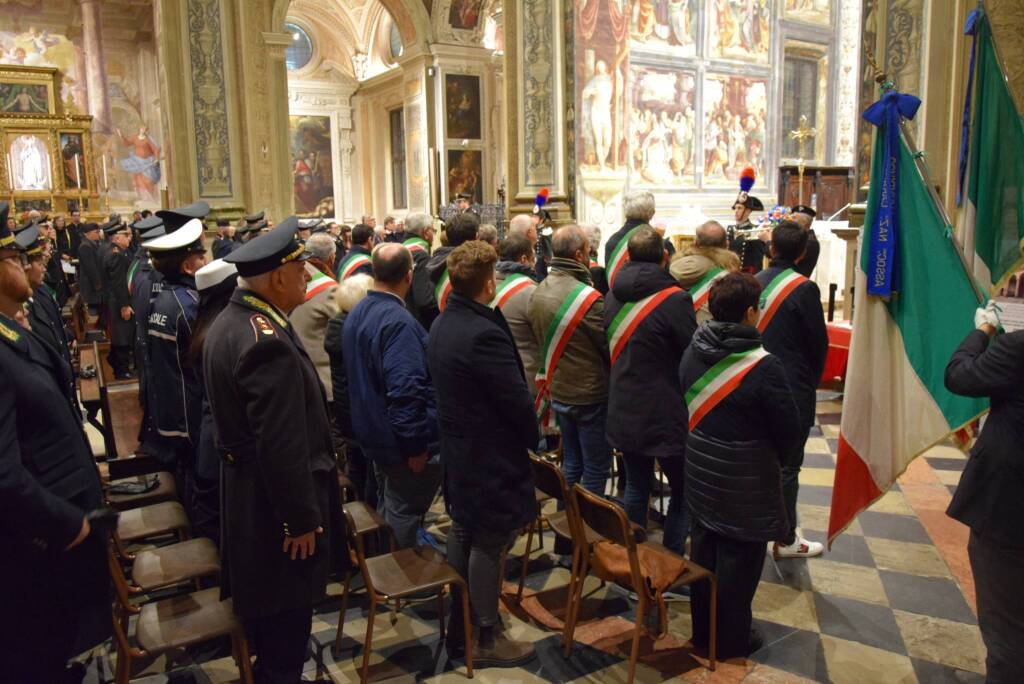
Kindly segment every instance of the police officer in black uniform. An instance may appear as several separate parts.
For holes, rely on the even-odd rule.
[[[71,339],[61,315],[58,302],[52,291],[43,280],[48,262],[55,260],[47,255],[45,242],[40,235],[40,227],[35,224],[17,233],[16,242],[29,261],[26,272],[33,293],[26,306],[27,318],[34,332],[51,346],[71,368],[72,364]]]
[[[148,322],[152,301],[162,288],[163,276],[153,268],[149,253],[141,244],[165,235],[162,218],[150,216],[135,223],[140,239],[140,247],[129,269],[128,280],[132,308],[135,313],[134,338],[134,349],[139,387],[139,399],[143,412],[138,439],[140,452],[154,456],[164,463],[172,461],[171,456],[159,457],[160,444],[153,423],[152,408],[154,401],[151,397],[157,388],[149,381]]]
[[[0,682],[56,682],[68,680],[67,659],[99,644],[110,635],[111,621],[104,539],[93,533],[86,515],[102,506],[100,482],[89,445],[71,397],[71,368],[52,346],[14,320],[33,293],[25,271],[29,257],[20,251],[6,225],[8,203],[0,201],[0,387],[0,535],[4,545],[3,578],[0,591]]]
[[[303,262],[308,256],[295,238],[299,221],[290,216],[269,232],[249,242],[226,257],[244,279],[210,329],[202,350],[205,384],[215,426],[217,446],[223,460],[222,588],[232,597],[234,610],[244,621],[258,653],[256,681],[295,683],[300,679],[311,629],[313,606],[324,594],[331,565],[347,564],[341,504],[326,396],[314,367],[287,320],[292,310],[304,301],[307,276]]]
[[[202,396],[201,380],[187,359],[192,329],[197,316],[198,296],[194,275],[206,263],[205,250],[202,240],[203,226],[201,219],[210,209],[204,201],[186,207],[158,212],[167,232],[165,236],[142,244],[152,255],[154,268],[164,276],[161,291],[153,298],[147,324],[150,382],[156,390],[148,395],[154,400],[151,409],[160,447],[158,456],[168,459],[162,465],[174,470],[182,502],[187,512],[191,512],[194,459],[200,436]]]
[[[755,227],[750,220],[750,216],[753,211],[764,211],[764,204],[757,198],[741,190],[733,206],[736,223],[727,227],[727,235],[729,242],[729,248],[740,257],[742,271],[755,274],[762,270],[764,259],[768,254],[768,232],[764,231],[757,234],[742,231],[752,231]]]

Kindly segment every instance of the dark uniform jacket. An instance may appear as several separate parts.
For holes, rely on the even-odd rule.
[[[0,315],[0,438],[0,539],[4,547],[3,581],[0,585],[0,635],[5,653],[17,653],[29,660],[35,655],[61,661],[99,643],[110,634],[110,609],[104,540],[91,536],[70,552],[63,549],[78,536],[85,513],[102,505],[100,482],[87,439],[69,393],[72,385],[71,369],[51,346],[4,315]],[[18,664],[0,661],[0,680],[10,668]]]
[[[222,259],[233,251],[242,245],[232,239],[219,236],[213,240],[211,250],[214,259]]]
[[[58,304],[62,307],[66,303],[70,296],[70,287],[62,266],[62,261],[55,252],[52,257],[47,261],[44,277],[44,281],[53,292]]]
[[[153,425],[152,408],[156,401],[153,396],[157,389],[150,380],[148,321],[153,300],[163,289],[163,275],[153,269],[147,255],[143,252],[139,257],[138,265],[132,274],[131,285],[131,303],[135,316],[135,360],[139,383],[139,396],[143,411],[143,420],[140,429],[139,441],[153,443],[148,438],[156,430]]]
[[[54,250],[54,258],[58,260],[60,256],[66,255],[73,259],[77,259],[79,249],[82,239],[76,225],[66,225],[64,229],[54,228],[55,239]]]
[[[736,234],[736,231],[741,230],[746,231],[755,228],[749,218],[742,223],[730,225],[727,229],[727,236],[729,243],[729,249],[738,255],[741,261],[741,271],[756,274],[762,271],[764,258],[769,255],[769,248],[767,244],[752,233]]]
[[[806,250],[804,257],[794,266],[794,270],[804,276],[810,278],[811,275],[815,268],[820,256],[820,244],[813,230],[810,230]]]
[[[246,618],[259,618],[310,607],[324,596],[332,559],[347,565],[341,505],[326,396],[315,369],[283,314],[249,290],[238,289],[210,328],[202,353],[205,383],[216,430],[217,448],[223,459],[223,497],[222,584],[225,594],[233,597],[234,612]],[[292,560],[282,550],[285,535],[299,536],[322,526],[325,533],[318,536],[314,555],[306,560]]]
[[[680,360],[697,326],[691,298],[658,263],[627,262],[620,270],[605,302],[604,319],[606,331],[626,303],[638,301],[669,287],[676,290],[663,301],[636,328],[623,351],[611,367],[606,431],[609,444],[629,455],[652,457],[682,457],[685,451],[687,428],[687,413],[677,373]]]
[[[439,312],[434,293],[434,283],[431,279],[427,266],[431,260],[431,256],[428,252],[421,250],[416,250],[412,252],[413,262],[413,278],[411,287],[406,297],[406,301],[408,308],[426,330],[430,329],[431,325]]]
[[[58,303],[46,285],[41,285],[35,289],[27,308],[29,322],[34,332],[52,346],[70,367],[72,363],[70,343],[71,339],[58,307]]]
[[[787,296],[762,335],[765,349],[782,360],[805,426],[813,425],[816,405],[816,390],[822,374],[828,350],[828,340],[819,288],[812,280],[801,284]],[[773,258],[768,267],[755,276],[764,288],[782,271],[793,267],[792,262]]]
[[[181,276],[176,282],[164,281],[162,290],[153,300],[148,320],[148,348],[149,376],[147,380],[156,390],[149,395],[155,401],[151,407],[156,431],[161,437],[171,440],[184,448],[198,444],[201,416],[202,391],[201,380],[186,361],[198,308],[198,296],[192,276]]]
[[[103,287],[102,264],[100,258],[100,243],[96,241],[91,241],[87,239],[83,239],[79,248],[78,278],[80,295],[85,303],[92,306],[100,306],[103,302]]]
[[[537,447],[539,432],[532,399],[512,335],[501,312],[453,292],[446,308],[431,328],[428,350],[429,368],[435,384],[441,433],[441,458],[446,508],[453,519],[468,528],[503,533],[523,528],[537,517],[537,507],[529,450]]]
[[[975,330],[970,333],[954,353],[945,371],[945,384],[950,391],[965,396],[991,398],[991,411],[974,446],[947,513],[984,537],[998,543],[1024,547],[1024,457],[1020,446],[1024,443],[1024,331],[998,335],[990,342],[984,332]]]
[[[772,541],[783,537],[790,530],[782,496],[781,479],[782,457],[795,451],[802,435],[798,410],[792,396],[781,360],[773,354],[761,360],[743,379],[739,386],[710,411],[687,437],[685,500],[699,523],[717,533],[745,541]],[[684,393],[713,366],[729,354],[760,346],[761,338],[751,326],[711,321],[699,327],[682,359],[679,369],[680,383]]]
[[[126,321],[121,317],[121,308],[131,306],[131,299],[128,284],[128,275],[130,260],[127,254],[118,248],[112,248],[105,252],[103,258],[104,291],[110,316],[111,342],[114,346],[131,346],[133,342],[135,326],[132,318]]]

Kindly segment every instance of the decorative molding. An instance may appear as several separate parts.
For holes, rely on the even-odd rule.
[[[432,14],[436,38],[436,42],[478,46],[482,45],[486,21],[488,16],[485,11],[489,3],[481,2],[477,24],[474,29],[459,29],[452,27],[449,21],[452,0],[439,0]]]
[[[189,45],[195,134],[195,144],[200,197],[227,198],[232,196],[232,181],[223,47],[220,4],[217,0],[188,0]]]
[[[858,125],[858,90],[861,31],[861,3],[854,0],[842,0],[840,8],[838,58],[839,64],[836,87],[837,91],[835,118],[837,124],[834,151],[834,164],[848,166],[854,165]]]
[[[520,14],[522,29],[520,73],[523,135],[521,150],[523,154],[524,186],[521,190],[556,184],[556,159],[555,146],[558,141],[555,108],[557,100],[555,89],[556,60],[552,50],[557,44],[554,26],[554,3],[550,0],[522,0]]]

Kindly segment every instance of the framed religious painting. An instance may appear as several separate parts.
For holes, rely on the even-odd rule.
[[[477,75],[447,74],[445,78],[445,110],[446,138],[458,140],[480,140],[482,136],[482,114],[480,79]]]
[[[0,116],[46,116],[58,114],[59,100],[56,95],[59,91],[59,73],[55,68],[31,67],[16,65],[1,65],[0,70]]]
[[[759,180],[755,188],[760,188],[763,194],[767,183],[765,154],[768,108],[767,92],[768,88],[767,79],[721,74],[706,74],[703,85],[703,159],[699,160],[702,166],[704,187],[737,187],[740,173],[745,166],[753,166]]]
[[[448,149],[447,154],[447,196],[448,202],[452,202],[459,194],[468,194],[472,196],[471,204],[483,204],[483,177],[482,160],[483,154],[481,150],[456,149]]]
[[[451,28],[461,30],[473,30],[477,28],[481,17],[483,0],[451,0],[448,19]]]
[[[673,188],[684,186],[694,187],[697,150],[696,91],[696,72],[692,71],[635,66],[631,70],[629,102],[630,130],[630,177],[632,183]]]
[[[53,154],[49,143],[50,135],[46,130],[25,130],[7,131],[5,142],[5,161],[7,174],[12,191],[19,196],[34,196],[40,194],[52,195],[55,188],[54,177]]]
[[[331,120],[330,116],[308,115],[293,115],[289,117],[293,182],[293,191],[296,215],[302,217],[334,216],[334,191],[333,158],[331,132]]]
[[[732,0],[709,0],[706,5],[706,11],[708,30],[708,56],[713,59],[727,59],[764,64],[768,64],[773,0],[748,0],[744,2],[736,2]]]
[[[57,175],[62,179],[63,187],[69,190],[88,190],[88,175],[86,171],[85,147],[82,132],[76,132],[60,131],[59,136],[59,142],[60,154],[59,158],[60,168]]]
[[[831,26],[831,14],[832,0],[779,0],[782,5],[784,19],[823,26]]]

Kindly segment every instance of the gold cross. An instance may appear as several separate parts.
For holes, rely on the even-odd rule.
[[[790,137],[798,142],[798,147],[799,157],[802,162],[804,155],[804,146],[807,140],[817,135],[816,129],[808,126],[807,115],[801,115],[799,119],[799,126],[794,130],[789,132]]]

